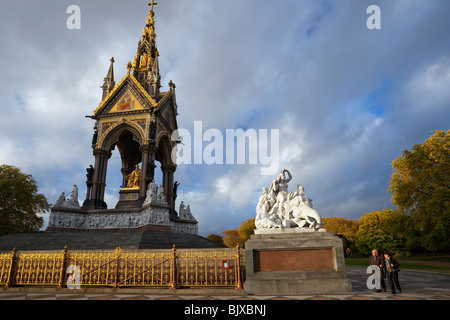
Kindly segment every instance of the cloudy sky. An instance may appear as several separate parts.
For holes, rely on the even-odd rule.
[[[341,0],[337,1],[305,0],[160,0],[155,8],[156,27],[163,91],[168,90],[169,79],[176,84],[179,127],[193,132],[194,121],[202,121],[202,130],[217,129],[225,134],[227,129],[279,129],[279,170],[287,168],[293,176],[289,189],[294,192],[297,183],[303,185],[322,217],[343,217],[357,219],[364,213],[393,207],[387,189],[392,170],[391,162],[405,150],[427,139],[434,130],[448,130],[450,122],[450,0]],[[81,203],[85,192],[85,170],[94,160],[90,146],[94,122],[84,115],[92,115],[101,100],[101,86],[113,55],[116,83],[126,74],[126,65],[136,53],[137,45],[148,12],[147,1],[78,0],[64,1],[1,0],[0,5],[0,34],[2,41],[0,53],[0,163],[14,165],[36,178],[40,190],[53,205],[60,193],[71,191],[73,183],[79,186]],[[269,187],[275,175],[261,175],[261,163],[253,164],[179,164],[174,179],[181,182],[178,199],[190,205],[199,223],[199,233],[204,236],[239,226],[242,221],[255,216],[255,207],[263,186]],[[121,181],[119,156],[116,149],[108,167],[106,202],[111,209],[115,206]],[[365,10],[374,3],[381,9],[381,29],[369,30],[366,23],[370,15]],[[67,29],[68,5],[78,5],[81,11],[81,29]]]

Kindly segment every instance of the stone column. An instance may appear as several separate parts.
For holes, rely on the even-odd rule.
[[[141,147],[142,159],[141,177],[140,194],[140,198],[145,198],[149,183],[154,180],[154,165],[156,150],[155,146],[149,145],[144,145]]]
[[[174,173],[176,170],[176,165],[162,165],[161,169],[163,173],[163,185],[165,192],[165,196],[168,204],[171,209],[175,210],[174,196],[173,193]]]
[[[109,160],[111,156],[111,152],[110,151],[108,156],[108,154],[105,154],[105,156],[103,159],[102,173],[102,177],[100,186],[99,199],[103,204],[104,200],[104,196],[106,185],[106,177],[108,160]]]
[[[127,185],[126,174],[127,176],[127,169],[125,168],[121,168],[121,172],[123,176],[122,181],[122,188],[125,188]]]
[[[101,156],[101,149],[97,149],[93,152],[95,157],[94,172],[93,185],[92,190],[89,201],[91,205],[97,198],[99,183]]]
[[[142,158],[141,171],[140,194],[139,196],[142,198],[145,198],[148,184],[147,182],[148,168],[149,156],[148,149],[149,151],[148,145],[145,145],[141,147]]]
[[[107,161],[111,156],[111,152],[99,149],[95,149],[94,152],[95,160],[94,175],[92,191],[89,200],[86,204],[90,207],[99,208],[106,208],[106,204],[104,202],[104,196],[106,181],[106,175]]]

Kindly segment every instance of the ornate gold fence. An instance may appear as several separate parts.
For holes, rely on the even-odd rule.
[[[124,287],[165,287],[176,288],[201,286],[206,287],[231,287],[242,288],[241,275],[241,254],[239,248],[233,249],[186,249],[176,250],[174,245],[173,250],[122,250],[118,248],[114,251],[68,251],[67,247],[62,251],[39,251],[19,252],[15,249],[10,253],[0,254],[0,285],[11,286],[33,286],[82,287],[101,286]]]
[[[235,250],[226,250],[216,251],[206,250],[184,250],[178,254],[178,260],[177,269],[178,275],[178,284],[181,286],[233,286],[240,287],[240,264],[239,249]]]
[[[0,285],[4,285],[8,284],[8,281],[10,277],[12,267],[11,265],[14,260],[15,251],[11,252],[13,253],[0,253]]]

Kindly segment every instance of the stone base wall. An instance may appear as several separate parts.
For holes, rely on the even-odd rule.
[[[75,233],[98,232],[120,232],[141,231],[164,232],[174,232],[169,226],[147,225],[137,228],[122,228],[88,229],[79,229],[67,228],[53,227],[49,226],[44,232],[51,233],[59,233],[66,232]]]
[[[345,264],[341,239],[328,232],[308,232],[301,233],[254,234],[245,244],[246,268],[246,280],[244,284],[244,290],[251,294],[319,294],[351,292],[351,284],[346,275]]]
[[[119,209],[89,210],[70,208],[52,208],[49,219],[49,224],[45,232],[104,232],[127,231],[145,231],[168,232],[194,234],[198,235],[198,223],[194,220],[184,220],[177,217],[173,217],[169,212],[169,207],[166,205],[154,205],[150,204],[138,209]]]

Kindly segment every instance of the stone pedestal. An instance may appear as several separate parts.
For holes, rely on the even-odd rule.
[[[254,234],[245,244],[246,270],[246,280],[244,284],[244,291],[250,294],[316,294],[347,293],[352,291],[351,284],[346,275],[344,256],[343,251],[342,240],[329,232],[280,233],[269,234]]]
[[[120,196],[119,201],[116,206],[116,209],[127,208],[138,208],[142,206],[142,201],[139,201],[139,188],[129,189],[124,188],[119,191]]]

